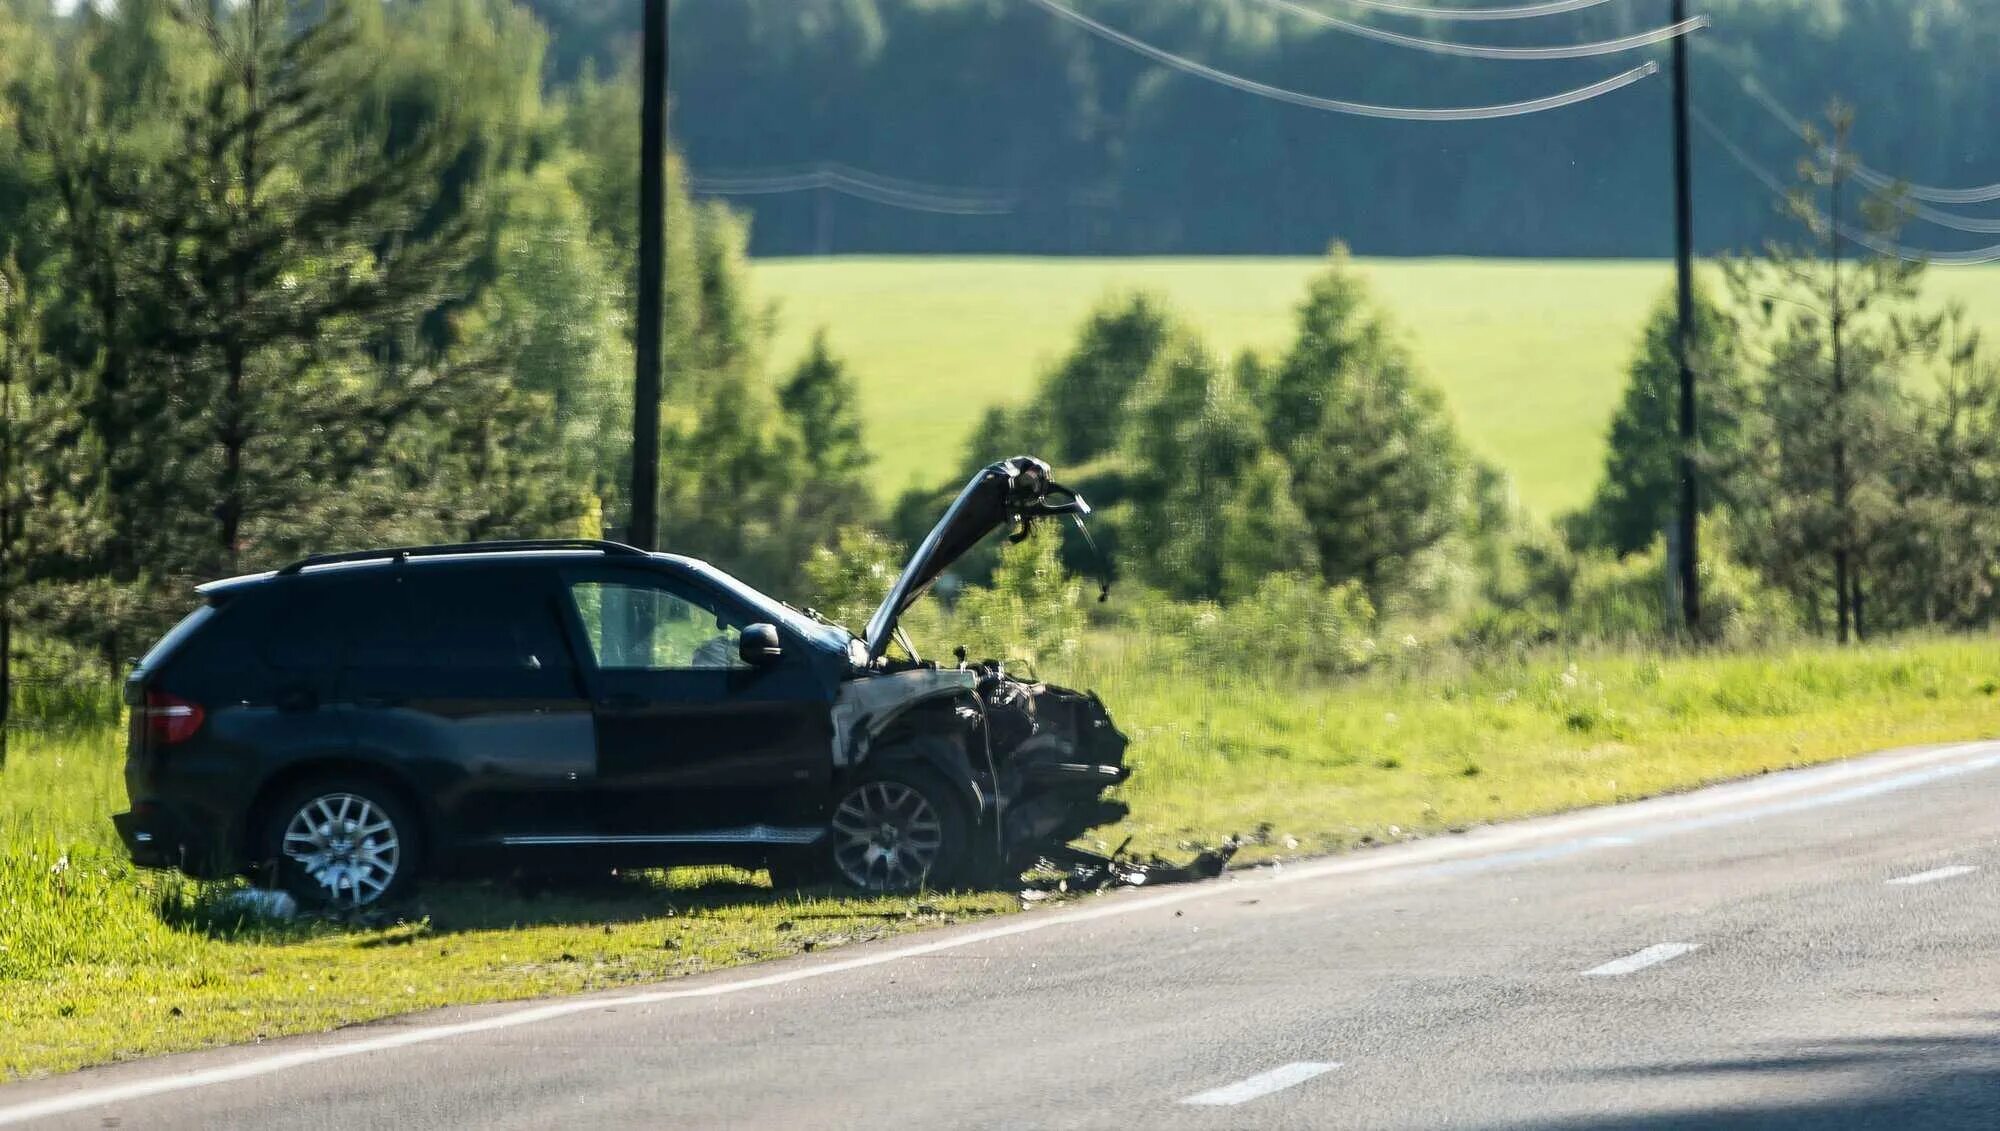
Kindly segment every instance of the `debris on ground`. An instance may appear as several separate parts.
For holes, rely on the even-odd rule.
[[[232,892],[218,901],[216,910],[256,918],[279,921],[289,921],[297,915],[298,907],[296,900],[289,892],[251,887]]]
[[[1098,891],[1117,886],[1134,887],[1191,882],[1219,877],[1240,846],[1235,840],[1201,851],[1191,860],[1179,864],[1154,854],[1128,856],[1129,838],[1108,855],[1070,846],[1044,852],[1020,896],[1024,902],[1037,902],[1057,892],[1071,894]]]

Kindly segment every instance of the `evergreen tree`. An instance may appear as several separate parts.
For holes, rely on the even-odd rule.
[[[1309,562],[1283,562],[1283,556],[1298,543],[1283,531],[1278,546],[1263,543],[1256,528],[1274,523],[1283,528],[1292,512],[1286,484],[1271,480],[1262,428],[1255,406],[1236,388],[1231,371],[1217,365],[1198,341],[1184,334],[1163,349],[1135,392],[1124,440],[1124,455],[1130,474],[1129,514],[1119,541],[1140,578],[1180,598],[1213,598],[1247,588],[1265,567],[1300,568]],[[1265,514],[1237,515],[1230,503],[1262,502]]]
[[[803,473],[792,498],[794,544],[816,545],[833,538],[842,525],[871,518],[872,486],[865,473],[871,458],[866,448],[856,384],[842,363],[830,353],[823,333],[816,334],[808,353],[779,388],[778,402],[799,450]]]
[[[1876,544],[1905,517],[1897,513],[1890,473],[1910,422],[1900,390],[1907,368],[1935,346],[1940,321],[1916,307],[1923,264],[1857,249],[1848,217],[1856,202],[1850,113],[1837,105],[1830,114],[1830,134],[1813,137],[1788,207],[1810,237],[1796,248],[1772,244],[1763,258],[1732,263],[1730,277],[1738,305],[1752,314],[1770,355],[1759,387],[1762,427],[1753,461],[1764,473],[1741,509],[1763,536],[1747,547],[1770,579],[1800,597],[1816,625],[1823,624],[1828,603],[1840,642],[1868,633],[1867,593],[1874,584],[1894,585],[1894,579],[1877,573]],[[1895,197],[1871,196],[1860,204],[1871,242],[1892,238],[1900,225],[1903,206]]]
[[[2000,367],[1981,352],[1979,335],[1968,327],[1963,309],[1950,310],[1942,337],[1944,371],[1933,395],[1917,397],[1908,431],[1890,473],[1890,509],[1899,519],[1885,524],[1871,558],[1878,581],[1870,590],[1872,623],[1879,627],[1934,625],[1963,629],[1989,625],[2000,613]]]
[[[1467,520],[1467,461],[1438,393],[1418,377],[1408,353],[1385,322],[1370,309],[1365,288],[1342,249],[1335,248],[1328,268],[1312,280],[1298,314],[1298,333],[1290,349],[1266,379],[1262,395],[1264,426],[1272,444],[1293,468],[1293,494],[1313,532],[1321,570],[1328,583],[1358,580],[1379,609],[1398,596],[1425,596],[1434,586],[1431,566],[1447,540],[1464,532]]]
[[[1629,367],[1627,387],[1610,427],[1603,478],[1588,506],[1567,522],[1572,540],[1582,548],[1606,548],[1621,556],[1645,550],[1678,514],[1680,492],[1678,314],[1673,295],[1662,297],[1646,324],[1638,350]],[[1745,471],[1744,418],[1750,399],[1733,321],[1704,288],[1697,288],[1690,358],[1698,380],[1700,449],[1697,453],[1702,513],[1727,505],[1736,497],[1738,477]]]
[[[171,347],[191,431],[189,492],[216,521],[211,568],[236,570],[247,534],[284,547],[323,491],[335,490],[374,459],[342,460],[343,445],[286,443],[295,433],[377,427],[420,409],[439,386],[388,383],[400,368],[367,365],[367,351],[392,352],[428,314],[459,293],[475,223],[465,215],[427,238],[416,234],[463,142],[454,123],[435,121],[403,144],[381,137],[356,146],[339,126],[338,109],[367,61],[358,57],[345,5],[333,5],[322,18],[298,20],[282,0],[246,0],[225,13],[191,3],[176,15],[198,29],[209,77],[164,170],[170,185],[162,223],[185,251],[171,261],[162,338]]]
[[[1161,302],[1142,293],[1105,300],[1091,313],[1071,350],[1043,380],[1038,394],[1031,403],[1043,421],[1052,450],[1034,453],[1070,466],[1087,462],[1115,447],[1126,404],[1138,382],[1170,339],[1173,324]]]
[[[1293,574],[1318,577],[1319,563],[1309,522],[1292,496],[1290,468],[1282,458],[1269,450],[1261,452],[1240,478],[1221,513],[1219,535],[1225,549],[1220,569],[1220,596],[1227,601],[1249,597],[1272,575]]]
[[[871,458],[866,448],[860,411],[858,387],[841,362],[830,353],[823,330],[815,335],[809,352],[779,389],[779,404],[790,419],[803,446],[805,463],[814,478],[847,491],[864,489],[861,479]]]

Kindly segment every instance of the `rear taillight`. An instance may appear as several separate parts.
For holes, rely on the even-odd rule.
[[[144,705],[135,710],[143,719],[149,747],[154,748],[178,744],[192,738],[199,730],[206,714],[199,704],[165,692],[150,690],[145,693]]]

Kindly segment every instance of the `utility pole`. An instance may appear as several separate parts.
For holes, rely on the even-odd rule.
[[[633,435],[630,512],[626,539],[648,551],[657,547],[659,425],[662,373],[665,124],[669,58],[668,0],[645,0],[643,17],[640,200]]]
[[[1687,35],[1674,38],[1672,68],[1674,95],[1675,175],[1678,300],[1676,355],[1679,372],[1680,505],[1679,509],[1680,587],[1684,625],[1691,638],[1698,633],[1701,617],[1698,523],[1699,501],[1695,455],[1698,434],[1695,372],[1691,356],[1694,338],[1693,224]],[[1672,0],[1672,20],[1676,25],[1687,19],[1687,0]]]
[[[1844,177],[1845,127],[1835,122],[1836,142],[1829,164],[1829,238],[1831,275],[1829,324],[1831,348],[1834,430],[1834,498],[1836,515],[1835,576],[1839,644],[1846,645],[1850,640],[1850,624],[1856,613],[1850,570],[1851,525],[1849,515],[1851,500],[1846,439],[1847,416],[1842,283],[1841,185]]]

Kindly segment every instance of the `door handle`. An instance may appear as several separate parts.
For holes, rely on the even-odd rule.
[[[635,693],[618,693],[606,696],[598,700],[598,706],[611,710],[634,710],[644,707],[650,701],[643,696]]]

